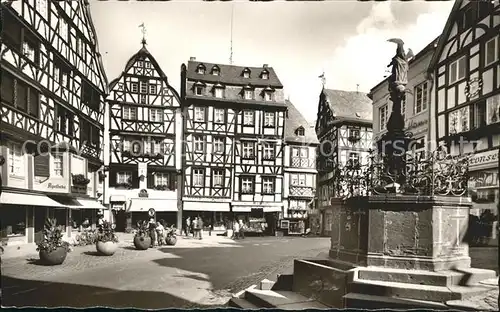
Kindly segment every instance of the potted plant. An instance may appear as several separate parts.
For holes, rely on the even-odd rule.
[[[39,256],[42,263],[46,265],[59,265],[63,263],[70,249],[69,243],[62,240],[63,236],[61,227],[57,225],[56,219],[47,218],[44,227],[43,233],[44,237],[40,243],[38,243],[37,251],[39,251]]]
[[[118,246],[118,239],[114,231],[114,225],[107,221],[103,221],[103,224],[99,226],[97,234],[97,239],[96,248],[98,253],[102,255],[109,256],[113,255],[116,251]]]
[[[166,229],[166,241],[167,245],[171,245],[171,246],[175,245],[177,241],[176,234],[176,230],[173,226]]]
[[[151,245],[151,238],[149,234],[149,229],[148,222],[144,221],[139,221],[137,224],[137,231],[134,237],[134,246],[139,250],[147,250]]]

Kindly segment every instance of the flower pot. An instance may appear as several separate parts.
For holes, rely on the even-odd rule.
[[[39,256],[42,263],[46,265],[59,265],[63,263],[67,255],[67,249],[64,247],[57,247],[56,249],[52,251],[42,250],[39,252]]]
[[[116,251],[118,246],[116,243],[109,241],[105,242],[99,241],[96,244],[96,249],[98,253],[105,256],[109,256],[113,255]]]
[[[134,239],[134,245],[136,249],[141,250],[147,250],[151,245],[151,238],[148,236],[135,236]]]
[[[166,241],[167,245],[171,245],[172,246],[176,244],[177,240],[178,239],[174,236],[168,236],[166,239]]]

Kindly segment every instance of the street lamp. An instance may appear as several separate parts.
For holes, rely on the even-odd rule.
[[[98,172],[99,178],[99,180],[103,182],[103,192],[102,197],[103,205],[105,205],[106,191],[106,176],[107,178],[106,172],[110,171],[109,170],[109,166],[104,165]],[[109,222],[112,222],[111,209],[110,205],[108,205],[109,215]]]

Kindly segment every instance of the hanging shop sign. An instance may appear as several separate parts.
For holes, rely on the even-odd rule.
[[[155,209],[151,208],[148,210],[148,214],[150,217],[154,217],[155,215]]]
[[[141,189],[138,195],[138,197],[143,198],[147,198],[149,197],[148,193],[146,189]]]

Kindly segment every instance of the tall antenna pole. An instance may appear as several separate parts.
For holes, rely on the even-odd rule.
[[[231,66],[233,63],[233,23],[234,7],[234,3],[232,3],[231,6],[232,6],[231,11],[231,25],[230,42],[230,55],[229,62]]]

